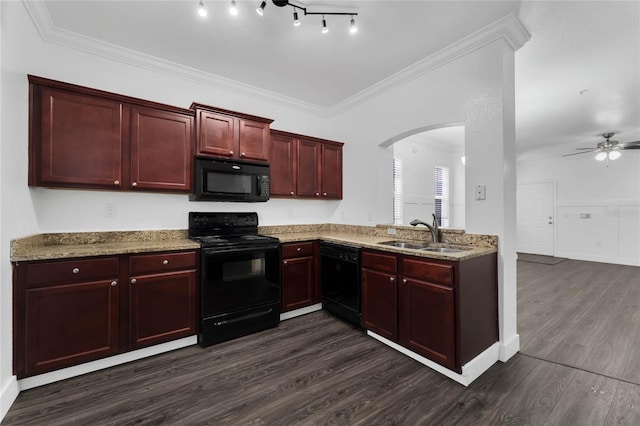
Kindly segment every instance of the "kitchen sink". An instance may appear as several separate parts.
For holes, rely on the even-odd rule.
[[[438,253],[457,253],[465,251],[461,249],[460,249],[445,247],[426,247],[421,249],[423,251],[428,251]]]
[[[385,241],[378,244],[384,245],[401,248],[410,249],[426,249],[429,245],[426,243],[414,242],[410,242],[397,240],[393,240],[389,241]]]

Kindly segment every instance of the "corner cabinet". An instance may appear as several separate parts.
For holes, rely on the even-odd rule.
[[[189,251],[57,260],[14,263],[14,373],[20,378],[36,375],[133,350],[142,347],[196,334],[197,301],[196,296],[196,251]]]
[[[460,374],[462,366],[498,340],[497,273],[497,257],[495,253],[460,261],[447,261],[420,257],[396,255],[384,252],[365,250],[362,257],[363,327],[441,365]]]
[[[271,130],[271,196],[280,197],[290,197],[324,199],[342,199],[342,151],[343,143],[290,133],[276,130]]]
[[[196,123],[196,138],[197,154],[200,155],[261,162],[269,162],[269,154],[270,124],[273,120],[218,108],[201,104],[193,103],[190,108],[195,111]]]
[[[190,192],[193,155],[193,111],[124,96],[29,75],[30,89],[29,138],[29,186],[121,190],[140,190],[164,192]]]

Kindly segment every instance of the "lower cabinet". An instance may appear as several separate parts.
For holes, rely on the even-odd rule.
[[[461,261],[449,261],[364,250],[362,261],[363,327],[435,362],[460,373],[463,365],[486,349],[498,340],[497,293],[497,258],[495,253]]]
[[[141,347],[195,334],[197,300],[196,295],[196,251],[171,252],[148,255],[118,256],[30,262],[21,262],[14,265],[14,373],[20,378],[31,376],[129,351]],[[157,257],[158,266],[150,264],[133,275],[134,267],[142,257],[148,263]]]
[[[299,243],[288,243],[282,245],[282,271],[281,275],[282,279],[281,288],[281,310],[284,312],[300,308],[320,302],[319,280],[316,279],[316,265],[315,254],[317,253],[314,242],[301,242]]]

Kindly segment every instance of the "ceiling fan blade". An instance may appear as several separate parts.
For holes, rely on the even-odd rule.
[[[631,142],[627,142],[619,145],[623,149],[640,149],[640,141],[635,141]]]
[[[592,150],[597,149],[592,147],[590,148],[576,148],[576,150]]]
[[[591,151],[587,151],[579,152],[568,154],[562,155],[562,157],[571,156],[575,155],[584,154],[597,151],[597,149],[592,149]]]

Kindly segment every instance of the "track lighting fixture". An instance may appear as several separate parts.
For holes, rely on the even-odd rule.
[[[316,12],[308,11],[306,7],[293,3],[288,0],[272,0],[272,2],[275,6],[280,7],[290,6],[294,9],[293,14],[293,25],[297,27],[301,25],[301,22],[299,18],[299,13],[301,10],[304,16],[311,15],[322,15],[322,33],[326,33],[329,31],[325,15],[344,16],[350,16],[349,27],[349,33],[355,33],[359,31],[355,21],[355,17],[359,13],[347,12]],[[204,4],[204,0],[199,0],[198,7],[198,14],[203,17],[207,16],[207,10]],[[234,16],[238,15],[237,0],[232,0],[229,9],[229,13]],[[261,0],[260,4],[256,11],[260,16],[264,16],[264,10],[267,5],[267,0]]]
[[[206,17],[207,15],[207,11],[204,5],[203,0],[200,0],[198,7],[198,14],[202,17]]]
[[[238,10],[236,0],[231,0],[231,5],[229,11],[230,14],[234,16],[238,15]]]

